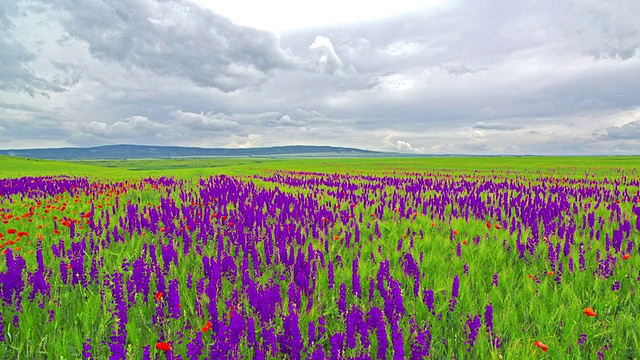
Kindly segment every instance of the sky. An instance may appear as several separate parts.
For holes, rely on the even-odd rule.
[[[125,0],[0,0],[0,149],[130,144],[217,147],[258,147],[288,145],[319,145],[342,146],[372,150],[432,154],[534,154],[549,155],[640,154],[640,2],[636,0],[514,1],[488,0],[301,1]]]

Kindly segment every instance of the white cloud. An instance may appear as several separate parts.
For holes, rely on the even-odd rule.
[[[317,36],[313,42],[308,48],[313,51],[319,55],[318,63],[325,73],[329,74],[333,74],[342,67],[342,62],[339,57],[336,53],[335,49],[330,39],[326,37],[322,36]]]

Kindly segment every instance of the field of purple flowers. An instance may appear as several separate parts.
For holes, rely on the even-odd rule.
[[[359,175],[282,171],[234,177],[221,175],[185,180],[164,177],[122,181],[67,177],[26,177],[0,180],[0,358],[99,359],[324,359],[523,358],[628,359],[640,357],[639,299],[636,292],[640,284],[640,177],[622,170],[613,177],[593,177],[586,174],[436,172]]]

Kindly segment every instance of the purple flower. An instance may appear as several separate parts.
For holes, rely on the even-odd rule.
[[[198,332],[196,336],[191,342],[186,345],[187,349],[187,353],[186,354],[188,359],[195,360],[199,359],[202,353],[202,350],[204,346],[204,343],[202,339],[202,332]]]
[[[359,264],[358,258],[357,258],[353,260],[352,275],[352,290],[355,296],[359,298],[361,298],[361,291],[362,293],[360,282],[360,277],[358,273],[358,262]]]
[[[91,352],[91,347],[90,343],[91,339],[89,338],[88,337],[84,343],[83,341],[83,348],[82,355],[83,353],[83,358],[87,359],[91,359],[93,356]]]
[[[288,316],[285,317],[283,324],[283,333],[278,336],[279,340],[281,353],[286,354],[292,359],[300,359],[300,354],[303,346],[303,342],[299,327],[299,320],[298,316],[295,312],[291,312]],[[238,336],[239,341],[240,336]]]
[[[612,286],[612,288],[611,286],[612,291],[616,291],[620,290],[621,286],[620,281],[616,281]]]
[[[331,289],[333,288],[335,284],[334,273],[334,266],[333,261],[330,260],[328,264],[328,273],[329,289]]]
[[[179,319],[181,315],[180,300],[180,295],[178,289],[178,279],[172,279],[169,284],[168,301],[169,307],[169,311],[174,319]]]
[[[346,314],[346,285],[343,283],[341,283],[340,288],[340,297],[338,301],[338,312],[343,316],[347,315]]]
[[[346,321],[346,342],[348,347],[352,349],[356,348],[356,343],[355,336],[357,329],[362,326],[363,318],[363,313],[359,310],[357,306],[354,305],[351,310],[347,316]]]
[[[325,360],[326,358],[324,353],[323,348],[320,344],[317,344],[312,354],[311,359],[314,360]]]
[[[383,313],[378,307],[372,307],[367,316],[367,324],[369,329],[375,329],[376,331],[378,343],[377,354],[378,359],[386,359],[386,356],[388,345],[385,323],[383,319]]]
[[[473,318],[469,317],[466,322],[469,332],[467,336],[465,343],[469,345],[469,349],[468,347],[466,351],[470,351],[475,344],[478,335],[478,331],[482,324],[479,316],[474,316]]]
[[[434,294],[433,290],[429,289],[425,289],[423,293],[423,300],[424,304],[428,307],[429,311],[433,312],[434,310]]]
[[[315,323],[312,321],[310,321],[308,327],[308,345],[310,346],[314,343],[315,343],[316,338],[315,327]]]
[[[337,333],[332,336],[330,341],[331,343],[331,359],[334,360],[342,359],[343,358],[344,346],[344,335],[341,333]]]
[[[459,290],[460,284],[458,275],[455,275],[452,286],[451,298],[454,299],[458,298],[459,296]]]
[[[578,340],[578,345],[580,346],[581,350],[584,350],[585,344],[587,340],[587,334],[585,333],[581,334],[580,333]]]
[[[0,342],[4,342],[5,341],[4,328],[4,321],[2,312],[0,310]]]
[[[485,319],[485,325],[488,333],[493,333],[493,308],[491,303],[489,303],[485,308],[484,321]]]
[[[493,279],[492,284],[493,286],[498,287],[498,273],[494,273],[493,275]]]

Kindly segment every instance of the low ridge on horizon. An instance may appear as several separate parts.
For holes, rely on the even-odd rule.
[[[114,144],[89,147],[34,148],[28,149],[10,149],[0,150],[0,155],[53,160],[87,160],[110,159],[177,158],[200,157],[347,157],[398,156],[403,154],[392,152],[384,152],[346,147],[311,145],[293,145],[262,147],[238,148],[211,148],[184,146],[124,144]]]

